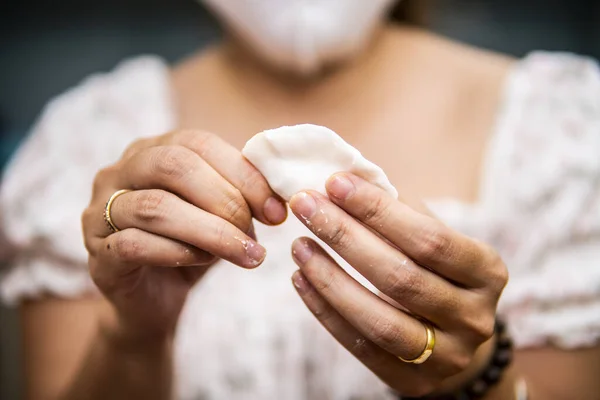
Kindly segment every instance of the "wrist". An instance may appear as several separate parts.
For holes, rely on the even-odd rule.
[[[145,350],[158,349],[162,350],[171,345],[174,335],[174,330],[170,329],[166,330],[150,330],[130,322],[126,317],[118,313],[111,307],[102,313],[99,321],[98,328],[99,334],[105,343],[122,351],[132,350],[136,351],[141,350]]]

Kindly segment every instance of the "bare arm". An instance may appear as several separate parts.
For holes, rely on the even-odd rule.
[[[136,338],[120,335],[110,322],[110,308],[103,300],[91,299],[74,301],[50,299],[26,304],[21,308],[27,399],[127,399],[131,398],[160,399],[170,399],[172,372],[171,341],[170,337]]]
[[[589,400],[596,399],[600,392],[600,345],[589,349],[574,350],[570,351],[550,348],[523,350],[517,352],[515,360],[515,368],[518,373],[523,375],[528,383],[530,390],[530,400],[565,400],[576,399]]]
[[[515,400],[515,390],[517,382],[522,379],[526,382],[529,400],[591,400],[596,398],[600,390],[600,346],[592,347],[594,348],[567,350],[547,347],[532,349],[524,349],[516,351],[512,367],[506,372],[502,381],[486,396],[484,400]],[[473,377],[473,373],[484,368],[483,361],[474,363],[473,370],[459,376],[451,387],[461,387],[465,381],[470,381]]]

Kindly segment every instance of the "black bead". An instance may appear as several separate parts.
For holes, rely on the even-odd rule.
[[[454,400],[472,400],[472,398],[467,392],[463,391],[462,392],[456,395]]]
[[[501,320],[496,320],[496,323],[495,328],[496,332],[504,332],[506,329],[506,324]]]
[[[488,383],[487,383],[482,379],[478,379],[469,387],[467,391],[468,391],[470,395],[480,397],[482,396],[488,391],[489,387]]]
[[[503,371],[503,369],[497,366],[493,366],[488,369],[484,372],[483,379],[484,379],[490,384],[494,384],[498,382],[499,381]]]
[[[512,359],[512,351],[509,349],[499,349],[495,355],[494,354],[493,365],[501,367],[505,367],[510,364],[510,363]]]
[[[512,341],[509,335],[507,334],[499,334],[497,337],[497,341],[496,346],[500,348],[507,348],[512,347]]]

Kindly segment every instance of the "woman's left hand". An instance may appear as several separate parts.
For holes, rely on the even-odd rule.
[[[300,268],[291,279],[308,308],[333,336],[390,387],[405,395],[420,396],[433,392],[448,379],[462,372],[470,366],[479,347],[493,336],[497,302],[508,279],[507,269],[497,254],[488,246],[455,232],[424,211],[417,211],[401,201],[394,199],[381,189],[351,174],[340,172],[327,181],[328,198],[316,192],[301,192],[290,200],[291,209],[307,227],[341,256],[355,269],[384,294],[399,304],[403,309],[398,308],[371,292],[351,277],[315,242],[306,238],[298,239],[293,246],[293,255]],[[423,323],[414,316],[428,321],[435,327],[436,343],[430,358],[421,365],[406,363],[399,358],[414,359],[423,352],[426,342],[426,331]]]

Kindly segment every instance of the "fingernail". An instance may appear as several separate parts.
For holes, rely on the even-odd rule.
[[[266,249],[262,246],[253,240],[248,240],[243,243],[245,249],[247,257],[248,257],[250,266],[255,267],[262,263],[266,256]]]
[[[295,213],[300,215],[304,220],[309,220],[315,215],[317,206],[314,198],[309,194],[305,192],[300,192],[292,197],[290,200],[290,206]]]
[[[296,271],[292,276],[292,281],[296,289],[301,293],[306,293],[311,287],[310,283],[308,282],[304,276],[300,271]]]
[[[327,183],[327,189],[330,194],[334,197],[340,200],[345,200],[351,196],[355,192],[355,187],[353,183],[349,179],[343,175],[337,174],[330,178]]]
[[[292,250],[292,254],[295,259],[302,265],[306,264],[309,261],[313,254],[313,250],[310,243],[303,239],[298,239],[293,243]]]
[[[263,211],[266,219],[272,224],[280,224],[285,220],[287,212],[285,205],[278,199],[274,197],[270,197],[265,203],[263,207]]]

